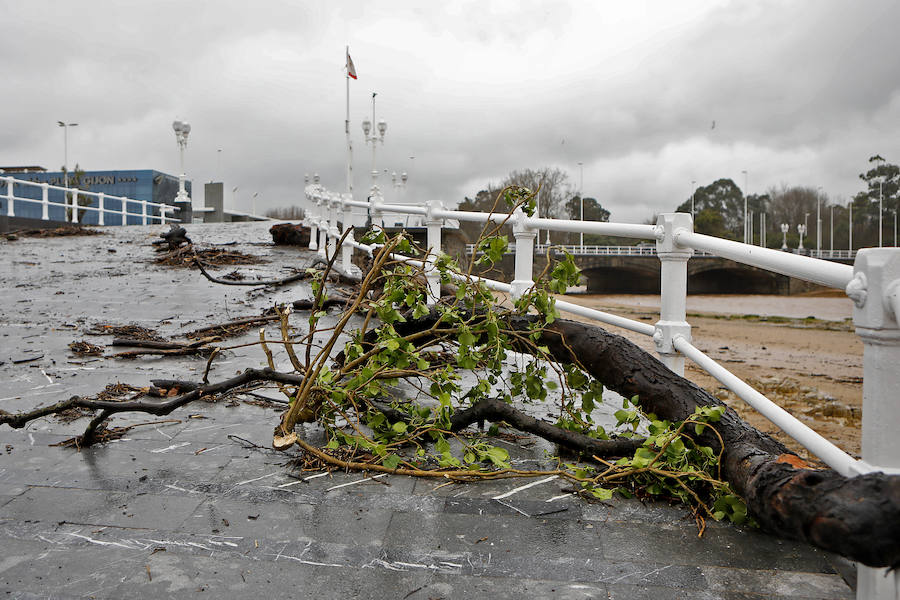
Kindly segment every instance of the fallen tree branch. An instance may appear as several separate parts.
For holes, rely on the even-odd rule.
[[[217,340],[215,337],[209,337],[189,342],[164,341],[128,338],[116,338],[112,341],[111,346],[144,348],[163,350],[181,350],[195,348]]]
[[[204,268],[202,261],[195,255],[193,261],[203,275],[212,282],[224,285],[241,286],[275,286],[284,285],[310,278],[310,274],[306,272],[301,273],[275,280],[267,280],[239,281],[219,278],[212,275]]]
[[[900,568],[900,477],[877,472],[848,479],[829,469],[807,468],[805,463],[779,442],[745,423],[736,412],[695,384],[674,373],[654,357],[623,337],[612,334],[597,326],[566,320],[557,320],[542,328],[536,344],[547,348],[549,355],[559,362],[578,364],[605,386],[626,397],[638,396],[642,411],[673,421],[687,420],[700,406],[722,406],[725,410],[716,427],[722,442],[707,429],[699,438],[702,443],[722,453],[722,475],[747,502],[748,507],[762,528],[779,536],[801,540],[873,567]],[[393,324],[400,336],[430,329],[440,317],[440,312],[433,311],[425,317]],[[505,320],[509,329],[527,334],[533,333],[534,316],[514,316]],[[533,352],[533,345],[517,342],[519,352]]]
[[[632,455],[644,442],[644,438],[626,438],[622,437],[606,440],[597,439],[577,432],[563,429],[553,424],[532,417],[518,410],[513,406],[498,399],[482,399],[467,409],[456,411],[450,418],[450,432],[458,432],[477,422],[489,421],[495,423],[504,422],[518,430],[534,434],[550,442],[555,443],[570,450],[588,455],[594,455],[606,457]],[[376,408],[387,416],[390,421],[395,422],[402,421],[408,424],[409,416],[381,403],[375,403]]]
[[[240,386],[257,381],[271,381],[297,385],[302,384],[304,379],[301,375],[279,372],[267,369],[247,369],[234,377],[214,384],[201,385],[185,393],[165,400],[153,399],[142,399],[123,401],[97,400],[75,396],[55,404],[37,408],[27,412],[15,414],[0,410],[0,424],[6,424],[14,428],[22,428],[30,421],[45,416],[58,413],[71,408],[86,408],[108,412],[107,417],[113,414],[123,412],[143,412],[159,416],[166,415],[179,408],[204,396],[210,396],[223,393]],[[92,421],[90,428],[96,428]]]

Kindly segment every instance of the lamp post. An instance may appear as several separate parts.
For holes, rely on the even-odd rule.
[[[696,180],[691,180],[691,209],[692,219],[696,219],[695,208],[695,192]]]
[[[577,162],[580,169],[580,184],[579,188],[580,206],[580,219],[583,223],[584,219],[584,208],[583,185],[583,162]],[[580,248],[581,254],[584,254],[584,231],[579,232],[580,236]]]
[[[817,205],[817,217],[816,221],[817,231],[817,242],[816,247],[818,256],[821,252],[821,243],[822,239],[821,232],[822,225],[821,214],[821,201],[820,190],[822,190],[822,186],[818,186],[816,191]]]
[[[852,214],[853,200],[851,199],[848,203],[848,249],[852,257],[853,245],[852,241],[853,235],[853,221]]]
[[[830,225],[830,250],[833,254],[834,248],[834,205],[831,206]]]
[[[760,216],[760,247],[766,247],[766,213],[761,211]]]
[[[384,137],[387,126],[387,122],[383,120],[375,122],[375,98],[378,93],[372,92],[372,120],[365,119],[362,123],[366,143],[370,143],[372,147],[372,168],[371,173],[372,179],[371,196],[377,196],[379,193],[377,182],[378,174],[376,167],[376,154],[377,142],[384,143]],[[376,136],[375,128],[378,132]]]
[[[259,193],[260,192],[256,192],[251,196],[250,209],[250,214],[254,216],[256,215],[256,199]]]
[[[790,228],[789,224],[783,223],[780,226],[783,235],[783,239],[782,250],[787,252],[788,248],[786,236]]]
[[[398,182],[398,177],[396,172],[392,172],[391,176],[392,178],[392,184],[395,189],[404,189],[408,180],[408,175],[405,171],[401,173]]]
[[[878,222],[879,224],[878,231],[879,247],[883,247],[883,186],[884,176],[879,173],[879,218]],[[880,172],[884,159],[880,158],[876,159],[880,163],[878,169]]]
[[[743,223],[744,227],[744,244],[748,243],[748,223],[747,219],[748,209],[748,199],[747,195],[748,183],[748,173],[747,169],[742,171],[745,181],[744,191],[743,189],[744,203]]]
[[[189,123],[176,119],[173,123],[173,129],[175,133],[180,152],[180,162],[179,189],[175,199],[175,203],[186,202],[191,202],[186,192],[185,187],[184,153],[187,143],[187,139],[192,127]]]
[[[804,250],[803,243],[803,237],[807,230],[807,226],[804,224],[798,224],[797,229],[800,237],[799,240],[798,251],[802,252]]]
[[[896,249],[897,245],[897,210],[895,207],[894,212],[894,246]]]
[[[66,123],[62,121],[57,121],[58,125],[64,129],[64,164],[63,168],[64,174],[64,187],[67,188],[68,186],[68,177],[67,144],[67,131],[69,127],[78,126],[78,123]]]

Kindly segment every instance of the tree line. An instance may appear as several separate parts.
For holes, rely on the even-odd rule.
[[[798,247],[800,235],[797,226],[803,224],[806,228],[803,244],[807,249],[816,247],[818,236],[817,209],[821,219],[821,249],[849,249],[852,228],[853,249],[879,245],[879,197],[883,207],[881,228],[883,245],[894,245],[894,218],[900,196],[900,168],[877,155],[869,158],[870,168],[859,175],[865,187],[848,202],[832,199],[820,189],[807,186],[789,186],[773,187],[763,194],[747,194],[746,199],[748,217],[751,221],[752,243],[760,245],[763,236],[767,247],[778,248],[783,244],[782,224],[788,224],[787,245],[792,248]],[[679,212],[691,212],[693,203],[695,231],[728,239],[744,241],[744,192],[730,179],[724,178],[696,189],[692,198],[688,197],[675,210]],[[763,213],[765,235],[761,236],[763,229]]]
[[[744,239],[744,210],[746,198],[751,243],[759,245],[764,240],[767,247],[780,248],[784,242],[782,223],[790,226],[785,240],[790,248],[798,248],[800,240],[798,225],[804,224],[803,247],[815,249],[818,236],[817,209],[821,219],[821,249],[848,249],[852,230],[852,248],[879,246],[879,197],[882,205],[881,239],[884,246],[895,245],[895,215],[900,203],[900,168],[876,154],[869,159],[869,168],[858,176],[865,187],[848,202],[830,198],[820,187],[784,185],[770,188],[763,194],[746,194],[731,178],[722,178],[700,187],[675,208],[676,212],[693,212],[695,232],[740,241]],[[459,204],[458,209],[466,211],[505,212],[509,210],[504,202],[498,200],[501,191],[508,186],[518,186],[537,191],[537,217],[580,220],[582,208],[582,194],[570,181],[567,172],[555,167],[511,171],[499,184],[491,184]],[[584,221],[609,222],[611,214],[595,197],[583,197]],[[585,245],[632,245],[636,240],[595,234],[584,234]],[[580,238],[578,233],[550,232],[549,238],[553,244],[577,244]],[[483,225],[464,221],[460,226],[462,232],[470,241],[479,238]],[[549,233],[541,231],[540,243],[546,242]],[[502,231],[512,239],[511,227]]]
[[[560,218],[580,220],[582,212],[582,195],[569,180],[568,174],[559,168],[545,167],[537,169],[513,170],[498,184],[490,184],[472,197],[466,197],[457,208],[462,211],[495,212],[507,213],[509,209],[504,202],[498,200],[501,191],[508,186],[524,187],[537,192],[537,208],[535,216],[542,218]],[[612,214],[593,197],[584,197],[583,208],[584,221],[608,222]],[[631,245],[635,240],[594,234],[584,234],[585,245]],[[578,243],[580,239],[579,234],[564,232],[549,232],[551,242],[555,244],[571,244]],[[460,222],[460,230],[472,242],[480,236],[483,225],[477,223]],[[541,234],[539,242],[544,243],[548,238],[548,233],[545,229]],[[511,227],[505,226],[503,233],[512,238]]]

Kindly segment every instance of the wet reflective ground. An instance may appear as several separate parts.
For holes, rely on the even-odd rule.
[[[363,474],[301,472],[290,462],[296,455],[269,451],[276,410],[228,401],[191,404],[166,418],[179,420],[134,428],[122,440],[79,452],[50,445],[83,431],[85,420],[66,423],[44,418],[19,431],[0,425],[0,589],[10,598],[192,597],[207,593],[233,599],[257,595],[329,598],[849,598],[854,595],[837,571],[844,563],[815,549],[747,530],[711,522],[702,539],[685,509],[622,499],[592,505],[570,495],[567,484],[554,479],[497,481],[467,486],[390,476],[371,478]],[[82,340],[105,347],[112,338],[89,333],[104,324],[133,324],[155,329],[167,339],[201,326],[259,313],[274,303],[309,297],[303,283],[273,292],[212,284],[196,271],[155,266],[150,244],[163,227],[112,228],[107,236],[31,239],[0,243],[0,410],[17,411],[79,395],[92,395],[116,381],[144,387],[153,378],[199,379],[207,361],[198,357],[142,357],[134,360],[73,356],[67,345]],[[309,263],[311,253],[272,247],[265,222],[190,226],[189,235],[200,245],[239,243],[228,247],[269,259],[269,264],[216,269],[219,276],[235,269],[265,278],[283,276]],[[231,350],[214,363],[209,379],[221,380],[248,366],[262,366],[265,359],[257,347]],[[527,439],[505,444],[518,465],[552,466],[546,445]],[[116,416],[112,425],[158,420],[145,414]],[[255,329],[228,342],[236,344],[257,338]],[[286,356],[278,354],[279,367],[287,368]],[[309,427],[303,434],[316,441],[316,432]]]

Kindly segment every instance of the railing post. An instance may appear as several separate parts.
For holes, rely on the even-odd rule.
[[[327,219],[325,216],[325,200],[324,196],[319,198],[317,203],[319,215],[318,218],[319,232],[318,249],[318,253],[323,256],[326,256],[327,242],[327,232],[328,226]]]
[[[435,261],[442,252],[442,230],[443,220],[433,215],[437,211],[442,210],[442,203],[438,201],[428,201],[425,222],[427,230],[427,243],[428,253],[425,265],[425,274],[428,290],[426,305],[433,306],[440,298],[440,273],[435,267]]]
[[[122,197],[121,202],[121,208],[122,220],[121,225],[123,226],[127,225],[127,207],[128,197]]]
[[[686,320],[687,264],[693,253],[691,249],[676,245],[675,234],[678,230],[693,231],[692,215],[685,213],[665,213],[658,216],[656,250],[661,262],[661,299],[660,319],[655,325],[656,331],[653,336],[654,341],[662,362],[674,372],[683,377],[684,371],[684,357],[674,348],[673,341],[676,336],[680,336],[691,342],[691,329]]]
[[[381,198],[380,191],[376,191],[376,193],[369,197],[371,221],[371,226],[374,230],[376,223],[381,227],[383,227],[383,214],[381,208],[383,203]]]
[[[352,245],[353,239],[352,206],[346,203],[353,198],[351,194],[341,194],[341,204],[343,215],[342,219],[343,231],[342,233],[346,233],[342,247],[341,265],[344,272],[348,274],[353,271],[352,259],[353,247]],[[350,229],[350,233],[346,232]]]
[[[514,214],[513,233],[516,243],[514,278],[511,284],[511,295],[514,300],[520,298],[527,290],[533,286],[533,269],[534,247],[537,230],[527,225],[526,215],[519,207]]]
[[[104,216],[105,210],[105,194],[101,192],[98,195],[99,212],[98,215],[98,225],[102,226],[105,225],[105,220]]]
[[[330,194],[328,200],[328,211],[327,252],[328,257],[333,257],[337,250],[337,243],[340,233],[337,224],[337,209],[339,200],[334,194]]]
[[[41,184],[42,192],[42,220],[49,220],[49,184],[45,182]]]
[[[79,190],[73,188],[72,193],[72,201],[71,212],[72,210],[71,221],[73,223],[78,223],[78,194]]]
[[[7,177],[7,214],[10,218],[15,216],[14,207],[14,195],[13,190],[14,182],[14,178],[10,177]]]
[[[310,239],[308,247],[310,251],[315,251],[319,248],[317,244],[318,238],[317,220],[318,218],[316,200],[313,193],[308,193],[307,196],[310,202],[310,206],[306,220],[310,228]]]
[[[869,248],[859,250],[854,263],[854,278],[847,287],[847,294],[854,302],[853,318],[857,333],[864,343],[863,368],[862,461],[877,468],[896,470],[900,469],[900,436],[895,432],[900,419],[900,403],[897,399],[897,391],[900,387],[900,297],[900,248]],[[857,599],[895,600],[900,597],[900,571],[860,566],[858,570]]]
[[[141,200],[142,212],[142,225],[146,225],[147,223],[147,201],[145,200]]]
[[[165,202],[163,202],[159,204],[160,222],[163,226],[166,222],[166,210],[168,206]]]

